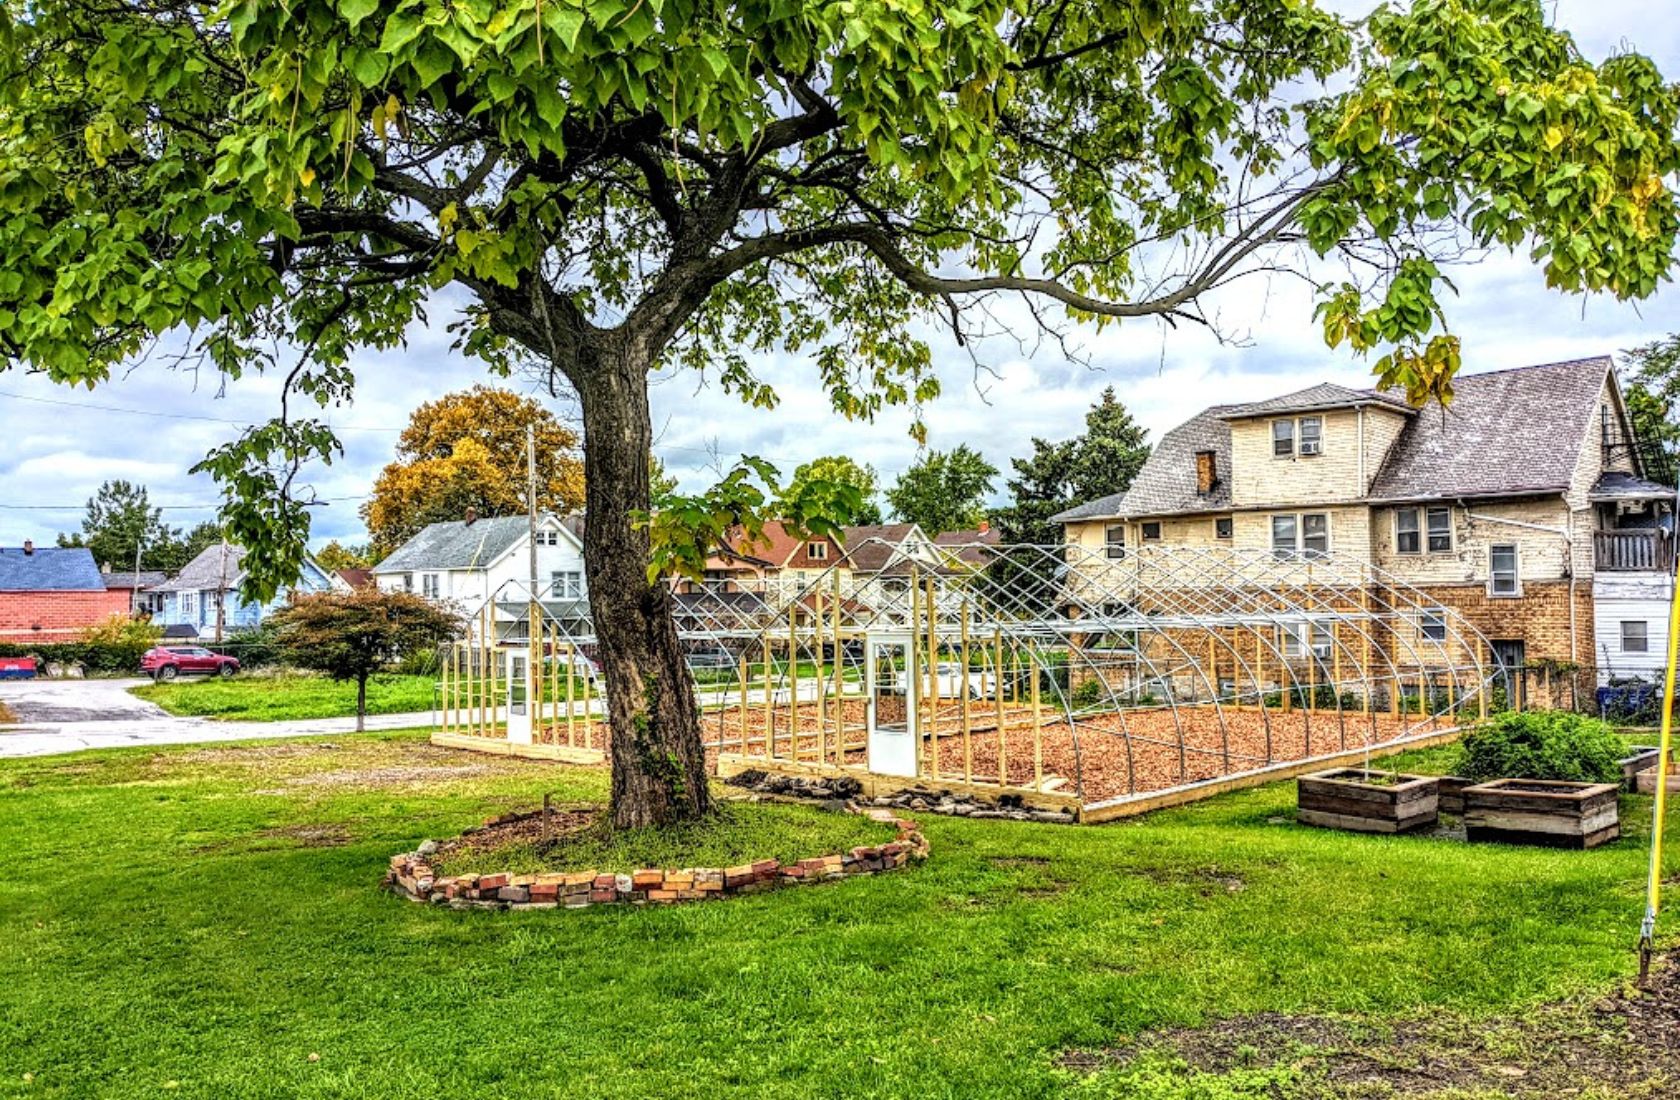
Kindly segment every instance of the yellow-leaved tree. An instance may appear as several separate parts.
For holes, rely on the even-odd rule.
[[[385,467],[375,482],[372,496],[362,508],[376,558],[385,556],[430,523],[464,518],[469,508],[486,517],[525,511],[527,426],[535,426],[539,509],[566,515],[580,507],[584,493],[583,467],[578,457],[578,436],[538,402],[507,390],[479,385],[419,406],[398,439],[396,460]]]

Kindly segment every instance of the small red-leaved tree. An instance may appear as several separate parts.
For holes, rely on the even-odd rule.
[[[357,731],[364,729],[367,678],[408,652],[441,644],[460,632],[464,623],[456,612],[412,593],[381,591],[368,585],[347,592],[293,593],[289,603],[272,617],[289,660],[297,666],[323,672],[337,680],[354,680],[357,686]]]

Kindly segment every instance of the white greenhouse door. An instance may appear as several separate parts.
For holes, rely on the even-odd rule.
[[[917,774],[918,754],[916,715],[918,695],[913,646],[908,636],[870,636],[866,642],[867,722],[867,768],[873,773],[913,778]]]
[[[530,710],[529,659],[524,653],[510,653],[507,681],[507,721],[508,741],[514,744],[528,745],[533,742],[533,725]]]

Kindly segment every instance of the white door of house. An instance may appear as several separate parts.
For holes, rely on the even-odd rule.
[[[512,744],[530,745],[533,741],[533,725],[529,702],[531,695],[529,679],[530,673],[530,663],[527,655],[521,652],[509,652],[506,707],[508,739]]]
[[[916,776],[918,760],[917,714],[919,671],[916,667],[916,649],[909,634],[867,636],[865,647],[865,671],[867,690],[867,767],[873,773],[910,777]]]

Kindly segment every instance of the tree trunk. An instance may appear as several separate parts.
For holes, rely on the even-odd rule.
[[[363,674],[357,678],[356,729],[358,733],[364,732],[366,709],[366,690],[367,676]]]
[[[671,589],[664,581],[648,582],[650,544],[646,531],[634,523],[634,514],[649,509],[652,429],[647,392],[648,354],[622,335],[613,335],[596,348],[579,390],[585,437],[586,532],[584,558],[590,608],[605,679],[611,750],[611,814],[615,829],[663,825],[704,816],[711,809],[698,707],[676,632]]]

